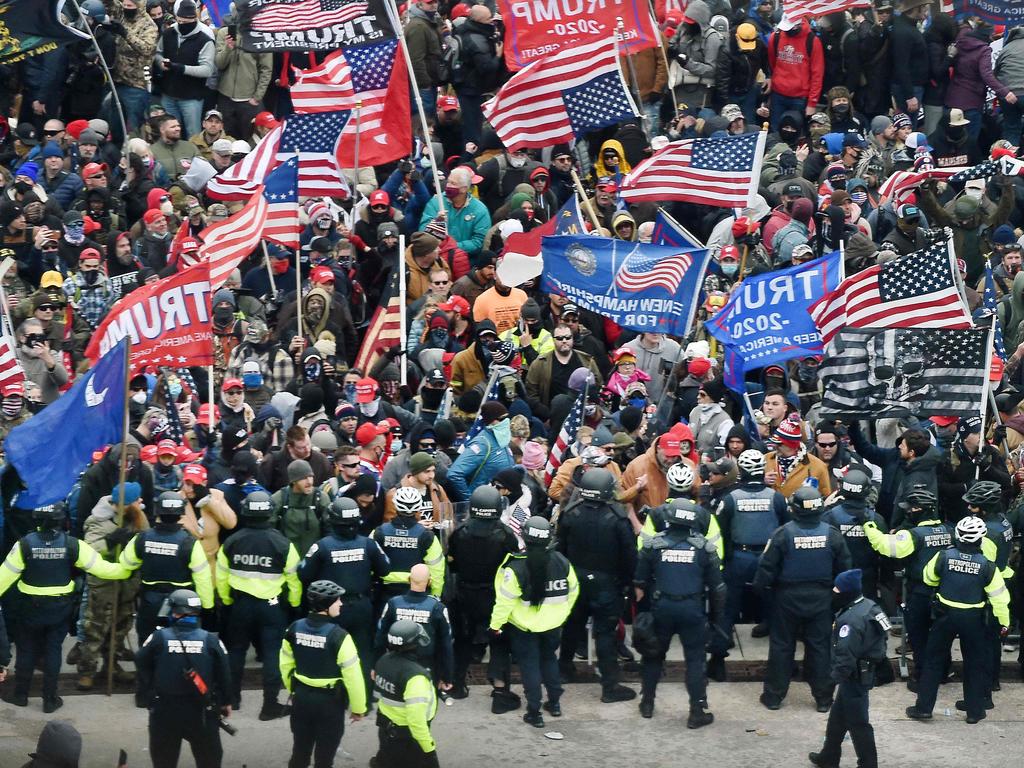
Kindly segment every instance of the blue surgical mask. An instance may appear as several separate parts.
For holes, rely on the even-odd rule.
[[[180,382],[168,382],[168,391],[172,399],[177,399],[180,395],[182,391],[182,386]]]
[[[734,277],[738,271],[739,265],[734,262],[725,263],[719,265],[723,274],[728,277]]]
[[[249,389],[255,389],[261,387],[263,383],[263,378],[261,372],[256,372],[252,373],[244,373],[242,377],[244,386]]]
[[[499,446],[503,448],[507,447],[511,440],[511,428],[509,419],[505,418],[498,422],[489,426]]]
[[[642,397],[632,397],[628,399],[628,405],[642,410],[646,406],[647,402],[646,398]]]

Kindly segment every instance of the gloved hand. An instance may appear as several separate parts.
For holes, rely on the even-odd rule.
[[[192,502],[194,507],[197,509],[201,509],[208,502],[210,497],[208,489],[204,486],[195,485],[194,488],[194,498]]]
[[[106,25],[111,32],[115,35],[120,36],[126,36],[126,31],[124,27],[121,23],[115,21],[111,21]]]
[[[414,185],[422,180],[422,175],[419,170],[412,170],[408,175],[408,181],[410,185]]]
[[[974,464],[982,470],[986,470],[991,466],[993,459],[991,453],[990,453],[982,448],[974,458]]]
[[[1006,439],[1007,429],[1004,424],[998,424],[993,431],[993,443],[1000,444]]]
[[[396,346],[389,349],[385,354],[385,355],[389,360],[393,360],[398,357],[399,357],[405,353],[405,350],[398,346]]]
[[[371,250],[370,248],[361,237],[355,234],[350,234],[349,239],[350,244],[360,251],[367,252]]]
[[[688,61],[688,54],[684,53],[677,54],[677,58],[680,64],[685,67]]]
[[[497,640],[501,638],[503,634],[502,629],[496,629],[488,628],[488,634],[491,640]]]
[[[1001,627],[1000,628],[1000,633],[999,631],[1000,638],[1005,638],[1008,636],[1009,632],[1009,627],[1003,626]]]
[[[183,75],[185,72],[185,65],[177,62],[171,62],[168,67],[168,71],[174,73],[178,75]]]
[[[414,164],[408,158],[404,158],[398,162],[398,169],[402,174],[407,176],[414,171]]]
[[[109,548],[112,549],[120,546],[122,547],[127,544],[135,533],[134,529],[127,527],[121,527],[104,536],[104,538]]]

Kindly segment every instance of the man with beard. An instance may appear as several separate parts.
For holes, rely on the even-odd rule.
[[[998,257],[1000,262],[993,267],[994,287],[997,299],[1010,293],[1012,283],[1016,275],[1020,272],[1022,264],[1022,244],[1018,242],[1013,229],[1010,225],[1002,224],[989,234],[989,239],[992,245],[992,251],[988,258]],[[983,293],[985,289],[985,278],[982,278],[976,289],[979,293]]]
[[[112,301],[116,301],[138,286],[139,265],[136,261],[132,252],[130,238],[127,232],[121,232],[113,237],[113,248],[108,248],[105,262],[107,282],[110,290]]]
[[[106,315],[113,302],[113,299],[107,276],[101,273],[100,267],[102,258],[99,251],[95,249],[87,249],[80,255],[78,272],[69,276],[64,282],[63,291],[75,313],[80,316],[95,330]]]
[[[166,265],[171,239],[165,214],[160,209],[150,208],[143,216],[142,220],[145,228],[143,236],[135,241],[133,245],[133,250],[135,257],[143,267],[147,267],[159,273]]]
[[[56,400],[59,394],[59,389],[68,383],[69,377],[59,355],[50,349],[50,343],[45,337],[42,325],[36,318],[30,318],[21,324],[17,333],[17,340],[20,348],[19,355],[27,379],[39,386],[43,402],[48,404]]]
[[[295,377],[295,367],[292,359],[286,351],[272,338],[266,322],[259,318],[251,318],[242,341],[232,352],[228,364],[228,376],[239,378],[243,376],[243,364],[249,361],[257,361],[265,385],[275,392],[283,392]]]

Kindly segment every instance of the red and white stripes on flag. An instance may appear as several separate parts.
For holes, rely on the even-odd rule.
[[[907,194],[925,181],[930,179],[945,180],[956,173],[966,170],[966,168],[958,167],[951,168],[935,168],[924,171],[898,171],[885,180],[878,190],[880,196],[894,201],[898,204],[905,200]]]
[[[24,369],[15,354],[11,337],[5,332],[0,338],[0,389],[11,384],[16,384],[24,382],[26,378]]]
[[[365,0],[298,0],[290,2],[280,0],[276,2],[266,2],[261,10],[257,11],[252,21],[252,29],[257,31],[276,32],[309,28],[324,28],[352,20],[366,13],[368,4]]]
[[[283,126],[277,126],[269,132],[257,143],[256,147],[241,160],[210,180],[207,185],[207,195],[213,199],[233,201],[247,199],[258,191],[265,177],[278,163],[276,157]]]
[[[871,0],[783,0],[782,4],[785,17],[792,21],[796,21],[809,18],[818,18],[829,14],[857,8],[871,8]]]
[[[549,487],[563,461],[570,445],[576,442],[578,431],[583,421],[589,387],[585,386],[583,391],[579,395],[562,425],[561,429],[551,449],[545,469],[544,483],[545,487]]]
[[[355,362],[355,366],[359,371],[369,372],[384,351],[404,343],[401,337],[401,313],[404,309],[399,289],[399,278],[397,270],[392,270],[388,286],[381,299],[380,304],[374,312]]]
[[[260,188],[242,208],[231,216],[204,229],[199,235],[203,241],[200,253],[209,263],[211,291],[216,291],[222,286],[231,273],[256,247],[260,242],[268,211],[268,203]]]
[[[720,207],[745,208],[753,204],[757,194],[767,132],[761,131],[722,138],[688,139],[670,143],[650,158],[641,162],[626,175],[619,189],[619,198],[631,202],[656,202],[676,200]]]

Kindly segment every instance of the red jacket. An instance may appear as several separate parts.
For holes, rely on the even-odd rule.
[[[771,71],[771,90],[778,95],[791,98],[806,98],[811,105],[817,104],[822,92],[824,72],[824,57],[822,43],[815,34],[811,45],[811,55],[808,63],[808,35],[813,35],[808,25],[804,23],[796,35],[774,31],[768,41],[768,58]]]

